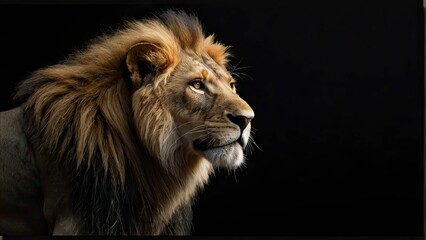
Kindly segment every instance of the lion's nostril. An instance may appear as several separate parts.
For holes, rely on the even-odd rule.
[[[249,123],[251,119],[247,117],[239,115],[238,116],[234,116],[231,114],[227,114],[227,118],[233,123],[234,123],[240,127],[241,131],[242,131],[246,128]]]

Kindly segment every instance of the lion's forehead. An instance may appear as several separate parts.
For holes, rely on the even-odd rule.
[[[190,71],[198,74],[203,78],[206,80],[211,81],[215,81],[219,80],[228,81],[228,82],[232,80],[232,78],[230,74],[226,69],[226,68],[218,64],[211,58],[208,55],[204,54],[201,57],[192,55],[189,56],[190,66],[191,67]]]

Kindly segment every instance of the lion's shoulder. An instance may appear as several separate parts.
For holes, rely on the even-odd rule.
[[[1,158],[7,157],[2,155],[12,154],[15,156],[7,156],[9,157],[17,157],[16,154],[22,154],[28,151],[28,144],[21,124],[22,116],[22,111],[20,107],[5,111],[0,112],[0,141],[5,150],[9,149],[13,149],[17,151],[1,151],[0,154]]]
[[[6,111],[0,112],[0,186],[1,198],[0,211],[3,217],[7,216],[6,218],[9,224],[0,224],[0,232],[3,234],[18,232],[22,234],[38,232],[42,233],[46,228],[41,209],[41,202],[38,197],[42,193],[39,187],[38,170],[25,134],[21,124],[22,120],[22,111],[20,107]],[[37,220],[30,224],[26,221],[21,221],[21,219],[32,219]],[[28,212],[19,211],[23,206],[27,209],[32,209]]]

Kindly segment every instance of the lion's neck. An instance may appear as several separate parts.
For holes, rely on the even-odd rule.
[[[150,223],[154,228],[150,230],[154,234],[158,234],[162,232],[164,225],[170,220],[176,209],[185,204],[190,204],[198,189],[202,188],[208,180],[209,176],[213,170],[211,163],[199,156],[193,154],[187,153],[183,150],[176,151],[174,159],[178,164],[176,164],[177,168],[172,172],[162,166],[160,160],[148,155],[142,156],[150,160],[143,163],[150,162],[149,167],[146,163],[141,169],[147,180],[142,184],[147,185],[143,188],[149,192],[150,198],[147,203],[152,208],[152,218]]]
[[[173,215],[183,207],[191,203],[196,193],[208,180],[210,174],[213,170],[209,161],[196,156],[182,154],[180,159],[174,159],[181,163],[178,171],[171,173],[159,164],[159,160],[143,152],[136,161],[130,161],[126,168],[126,180],[123,186],[115,185],[117,179],[108,174],[105,178],[103,171],[99,171],[101,166],[94,168],[76,170],[73,174],[73,187],[71,191],[71,212],[80,219],[81,227],[77,232],[87,234],[140,235],[155,235],[162,234]]]

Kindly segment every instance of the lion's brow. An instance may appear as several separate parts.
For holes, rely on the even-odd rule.
[[[197,60],[201,65],[205,67],[206,68],[201,70],[207,70],[208,73],[212,73],[217,79],[225,78],[228,76],[225,74],[221,73],[221,69],[223,71],[214,60],[203,57],[202,60],[204,61]],[[203,77],[206,77],[204,75],[203,73]]]

